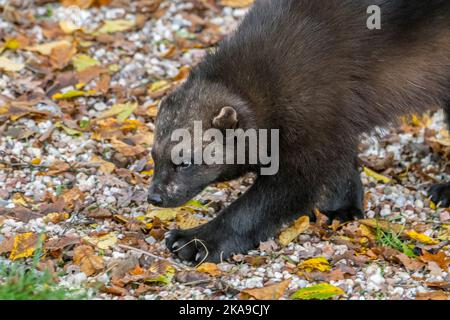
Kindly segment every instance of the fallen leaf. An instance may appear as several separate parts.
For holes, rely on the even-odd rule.
[[[157,261],[150,266],[148,270],[148,273],[145,274],[145,282],[148,283],[160,283],[166,285],[170,284],[175,274],[175,268],[171,265],[168,263],[164,261]]]
[[[73,44],[69,41],[65,40],[61,40],[59,41],[55,41],[43,44],[42,44],[26,47],[25,50],[36,52],[37,52],[43,55],[47,55],[47,56],[51,55],[53,49],[60,47],[65,47],[70,46]]]
[[[87,55],[83,54],[78,54],[72,58],[72,63],[74,67],[77,72],[82,72],[89,68],[93,67],[94,66],[98,66],[102,64],[97,60]]]
[[[98,6],[98,7],[107,5],[112,1],[110,0],[61,0],[61,4],[64,6],[69,7],[75,6],[81,9],[87,9],[93,6]]]
[[[68,45],[64,45],[58,46],[52,49],[50,55],[50,61],[52,65],[55,69],[62,69],[66,67],[69,63],[72,58],[76,53],[76,46],[72,44],[66,44]]]
[[[71,34],[75,32],[76,31],[81,29],[81,27],[70,20],[62,20],[60,21],[59,22],[59,26],[63,32],[67,34]]]
[[[220,5],[222,6],[226,6],[234,8],[242,8],[247,7],[253,4],[255,0],[220,0]]]
[[[279,283],[273,284],[265,287],[252,289],[246,289],[241,291],[241,299],[247,299],[251,297],[257,300],[277,300],[281,298],[288,287],[290,283],[290,280],[286,280]]]
[[[110,174],[115,170],[116,166],[111,162],[104,160],[101,158],[95,155],[94,155],[91,160],[92,163],[96,163],[100,164],[100,167],[98,168],[99,172],[103,173],[104,174]]]
[[[449,300],[450,298],[450,294],[446,292],[442,291],[434,291],[430,292],[420,292],[416,294],[416,299],[419,300]]]
[[[372,228],[375,229],[379,228],[385,232],[393,232],[397,234],[401,234],[404,230],[404,226],[399,224],[395,224],[385,220],[371,219],[361,219],[363,220],[358,220],[358,222],[364,225]]]
[[[14,244],[14,237],[9,237],[0,242],[0,255],[5,253],[9,253],[13,250]]]
[[[149,213],[147,215],[148,218],[155,218],[155,217],[164,222],[165,221],[170,221],[174,220],[179,212],[179,210],[177,209],[168,208],[166,209],[151,209]]]
[[[214,277],[220,276],[221,274],[221,272],[217,265],[213,263],[209,263],[205,262],[206,263],[203,263],[195,269],[199,272],[206,273]]]
[[[275,251],[279,249],[279,247],[275,241],[273,240],[267,240],[269,241],[261,242],[260,243],[259,249],[264,252],[271,252]]]
[[[99,115],[98,119],[102,119],[110,117],[117,116],[117,121],[122,122],[128,118],[138,106],[137,103],[135,103],[129,102],[129,103],[113,105],[109,110],[103,112]]]
[[[302,262],[298,265],[299,269],[302,270],[309,272],[313,272],[311,271],[316,270],[323,272],[331,270],[331,267],[327,259],[323,257],[317,257],[315,258],[309,259]]]
[[[70,128],[64,125],[60,122],[55,123],[55,128],[60,128],[64,130],[66,134],[67,134],[71,136],[81,136],[82,134],[82,132],[78,130]]]
[[[105,250],[110,248],[116,244],[118,240],[117,235],[117,233],[113,232],[108,233],[108,234],[97,237],[93,237],[85,236],[83,240],[99,248],[100,249]]]
[[[280,243],[284,246],[286,246],[299,236],[301,233],[308,229],[310,225],[309,222],[309,217],[307,216],[303,216],[301,217],[295,221],[293,226],[288,228],[285,230],[280,234],[278,239]]]
[[[64,200],[66,208],[71,209],[74,207],[77,202],[81,202],[84,200],[85,196],[83,192],[79,189],[75,187],[74,188],[66,190],[61,194],[61,196]]]
[[[61,212],[59,213],[51,213],[47,215],[43,218],[44,222],[48,223],[50,222],[54,224],[57,224],[70,218],[70,214],[69,214],[65,212]]]
[[[96,208],[92,210],[91,209],[88,213],[88,216],[95,219],[100,219],[109,218],[113,217],[112,213],[107,209],[103,208]]]
[[[435,245],[439,243],[439,242],[424,234],[419,233],[414,230],[408,230],[410,231],[406,231],[405,234],[412,239],[425,244],[430,245]]]
[[[98,33],[111,33],[122,32],[127,31],[135,27],[135,21],[131,20],[117,19],[119,20],[105,20],[103,25],[98,31]]]
[[[81,245],[74,248],[73,263],[80,266],[80,270],[86,274],[86,276],[90,276],[96,273],[104,268],[104,263],[102,257],[95,255],[94,250],[91,246],[87,245]]]
[[[446,257],[448,256],[443,252],[442,251],[435,254],[431,254],[431,253],[425,251],[423,255],[419,258],[424,262],[435,262],[441,269],[446,270],[450,264],[450,257]]]
[[[382,182],[386,184],[390,183],[392,180],[392,179],[380,174],[379,174],[372,170],[366,167],[364,167],[364,173],[368,176],[373,178],[379,182]]]
[[[300,289],[293,294],[289,297],[294,300],[326,300],[338,296],[346,294],[341,288],[325,283],[320,284]]]
[[[9,257],[10,260],[16,260],[22,258],[26,258],[31,257],[37,248],[38,248],[39,244],[43,242],[45,238],[45,235],[39,236],[40,235],[30,232],[27,233],[21,234],[15,236],[14,241],[13,248]]]
[[[406,268],[407,269],[411,271],[417,271],[423,268],[424,266],[425,265],[416,259],[412,258],[411,258],[406,255],[402,253],[400,253],[395,256]]]
[[[79,97],[90,96],[94,95],[98,92],[95,90],[90,90],[86,91],[78,90],[69,90],[63,93],[57,93],[52,96],[52,99],[57,100],[67,99],[71,99]]]
[[[17,206],[27,207],[29,203],[32,203],[32,200],[29,198],[20,193],[14,193],[12,197],[12,202]]]
[[[127,290],[124,288],[114,285],[110,285],[102,288],[101,289],[102,292],[109,294],[120,296],[124,296],[129,294],[128,290]]]
[[[173,78],[171,79],[174,81],[181,81],[186,79],[189,75],[190,71],[190,67],[186,66],[184,66],[180,68],[178,74]]]
[[[194,228],[199,226],[207,222],[207,221],[208,220],[199,218],[189,213],[181,213],[176,215],[177,226],[182,230]]]
[[[80,240],[81,239],[77,236],[69,235],[71,236],[66,236],[62,238],[50,239],[52,240],[47,241],[44,245],[45,250],[51,251],[55,251],[63,249],[66,247],[73,245],[79,244]]]
[[[1,56],[0,57],[0,70],[3,70],[9,72],[17,72],[21,70],[25,67],[25,65],[21,63],[17,63],[5,57]]]
[[[176,281],[180,282],[181,283],[195,282],[202,281],[207,281],[211,279],[207,274],[196,271],[182,271],[177,273],[175,277]]]
[[[70,170],[71,167],[70,166],[67,162],[60,160],[54,160],[56,161],[52,162],[47,171],[44,173],[43,174],[50,176],[55,176]]]
[[[110,140],[113,148],[120,153],[125,156],[131,157],[139,155],[144,153],[148,150],[146,148],[139,146],[132,146],[125,143],[121,141],[116,138],[114,138]]]

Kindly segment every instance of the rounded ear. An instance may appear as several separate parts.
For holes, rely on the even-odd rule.
[[[237,114],[236,110],[232,107],[228,106],[222,108],[219,114],[213,119],[212,123],[215,128],[222,129],[234,129],[238,123]]]

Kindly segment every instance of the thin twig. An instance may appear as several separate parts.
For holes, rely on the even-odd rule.
[[[196,267],[200,266],[207,258],[209,256],[209,252],[206,246],[203,242],[202,240],[195,238],[193,239],[174,251],[174,252],[178,252],[179,251],[193,242],[194,242],[195,245],[198,241],[203,246],[206,252],[205,256],[201,261],[201,262],[196,265]]]

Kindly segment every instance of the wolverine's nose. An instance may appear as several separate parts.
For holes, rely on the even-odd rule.
[[[148,202],[152,204],[153,205],[157,206],[161,206],[163,203],[162,197],[158,194],[154,193],[150,193],[148,197]]]

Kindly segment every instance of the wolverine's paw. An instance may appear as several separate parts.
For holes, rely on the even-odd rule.
[[[184,230],[172,230],[166,234],[166,247],[175,254],[179,259],[197,264],[204,262],[213,262],[218,263],[228,258],[233,254],[241,253],[245,250],[253,249],[250,246],[245,244],[245,240],[238,239],[235,237],[228,235],[224,232],[208,228],[208,224],[204,226],[192,229]]]
[[[334,220],[337,220],[341,222],[346,222],[361,219],[365,218],[364,217],[364,213],[361,209],[355,208],[350,208],[348,209],[341,209],[334,211],[325,211],[324,214],[328,217],[329,221],[330,225]]]
[[[438,184],[434,185],[429,189],[428,194],[433,202],[441,207],[449,207],[450,205],[450,183],[446,183],[442,184]]]

